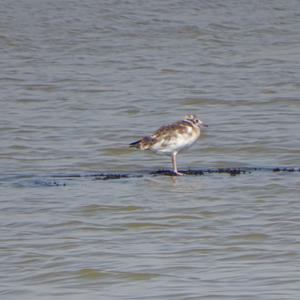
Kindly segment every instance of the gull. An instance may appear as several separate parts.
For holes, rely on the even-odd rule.
[[[139,140],[132,143],[128,146],[136,148],[140,150],[150,150],[155,153],[160,154],[171,155],[172,161],[173,170],[174,174],[179,175],[184,175],[178,171],[176,157],[179,152],[188,148],[194,144],[200,136],[202,127],[207,127],[204,123],[193,114],[189,114],[184,117],[184,119],[168,125],[163,126],[156,130],[152,135],[143,137]]]

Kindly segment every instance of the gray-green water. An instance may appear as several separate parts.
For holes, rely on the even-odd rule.
[[[185,176],[174,179],[166,176],[149,176],[151,171],[170,167],[170,158],[129,150],[127,144],[166,123],[174,121],[191,112],[197,114],[209,127],[202,138],[192,149],[178,156],[179,169],[200,168],[275,166],[299,167],[300,67],[300,1],[170,1],[65,1],[13,1],[3,0],[0,12],[0,98],[1,102],[0,117],[0,295],[2,299],[251,299],[300,299],[300,202],[299,173],[261,171],[232,177],[225,174],[207,174],[203,176]],[[125,178],[103,181],[87,175],[100,172],[142,173],[147,175],[139,178]]]

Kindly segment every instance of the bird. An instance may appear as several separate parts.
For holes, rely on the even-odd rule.
[[[190,147],[197,141],[201,134],[201,127],[209,127],[205,124],[193,114],[188,114],[181,120],[168,125],[164,125],[157,130],[151,135],[145,136],[138,140],[129,144],[129,148],[130,147],[136,148],[140,150],[150,150],[155,153],[160,154],[171,155],[173,171],[174,175],[184,175],[178,171],[176,157],[178,153]]]

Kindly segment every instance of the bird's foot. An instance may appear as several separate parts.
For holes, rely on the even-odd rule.
[[[185,174],[177,171],[173,171],[173,173],[177,176],[182,176]]]

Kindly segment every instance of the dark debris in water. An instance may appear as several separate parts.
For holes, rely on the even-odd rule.
[[[208,174],[227,174],[231,176],[235,176],[245,174],[250,174],[257,171],[280,172],[300,172],[300,168],[296,167],[245,167],[243,168],[217,168],[207,169],[181,170],[179,171],[185,175],[196,176],[202,176]],[[108,180],[130,178],[134,178],[143,177],[147,175],[158,176],[177,176],[172,170],[164,169],[154,171],[147,173],[146,172],[142,173],[103,173],[88,175],[94,178],[94,180]]]
[[[18,182],[15,183],[15,186],[20,187],[62,187],[66,186],[66,183],[55,180],[48,179],[50,180],[44,179],[29,179],[25,180],[22,180]]]
[[[237,168],[231,169],[233,168],[221,168],[217,169],[213,169],[197,170],[180,170],[181,173],[185,175],[200,176],[207,174],[214,173],[226,173],[232,176],[234,176],[242,174],[251,173],[251,171]],[[173,176],[177,176],[173,171],[169,170],[157,170],[159,171],[151,172],[152,175],[158,175]]]
[[[137,178],[149,176],[178,176],[171,170],[163,170],[151,171],[145,171],[125,173],[106,173],[102,172],[89,174],[82,174],[78,173],[68,174],[55,174],[48,176],[38,178],[33,175],[15,175],[5,180],[8,181],[12,180],[12,182],[19,187],[63,187],[68,185],[79,179],[104,180],[124,179]],[[300,172],[300,167],[246,167],[242,168],[220,168],[185,170],[180,170],[181,173],[188,176],[201,176],[211,174],[227,174],[231,176],[235,176],[245,174],[250,174],[256,172],[288,173],[293,172]]]
[[[273,172],[300,172],[300,168],[280,168],[276,167],[278,168],[273,168]]]
[[[116,179],[129,178],[129,175],[127,174],[98,174],[100,175],[95,175],[94,180],[109,180]]]
[[[181,170],[179,171],[185,175],[189,175],[200,176],[207,174],[227,174],[233,176],[235,176],[245,174],[250,174],[257,171],[261,171],[282,172],[300,172],[300,168],[296,167],[275,167],[271,168],[265,167],[247,167],[243,168],[222,168],[210,169],[188,170]],[[152,175],[158,176],[159,175],[172,176],[176,176],[176,175],[173,171],[169,170],[162,170],[164,169],[156,171],[149,173]]]

